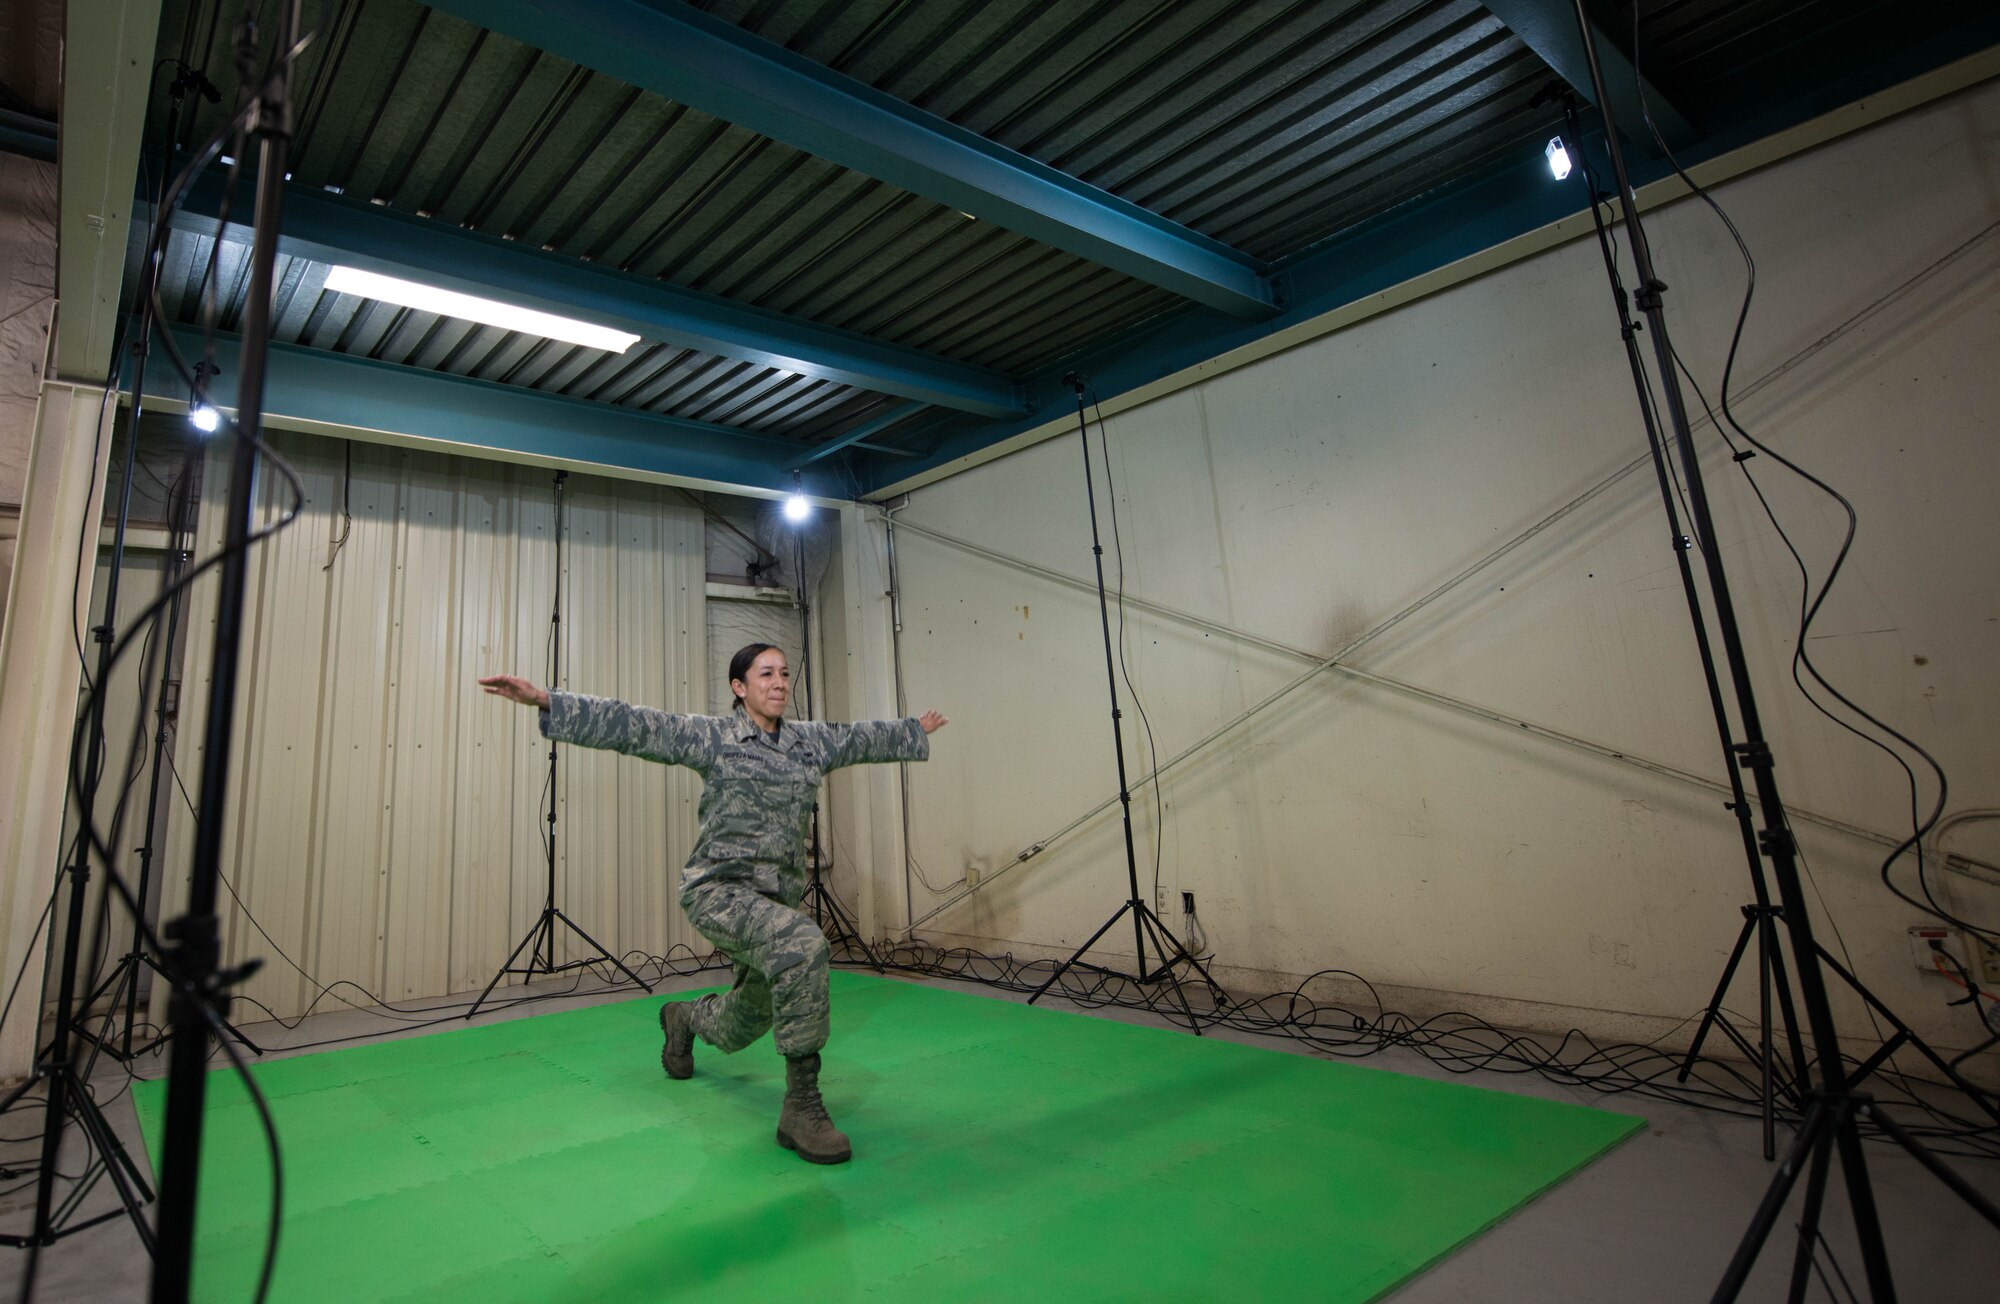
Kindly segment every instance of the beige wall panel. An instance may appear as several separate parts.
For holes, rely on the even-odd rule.
[[[384,948],[394,768],[391,727],[399,703],[395,637],[402,585],[420,578],[399,567],[399,523],[403,508],[400,480],[409,456],[401,450],[355,446],[350,502],[352,530],[329,576],[330,623],[325,678],[326,793],[315,832],[322,868],[316,890],[317,928],[310,969],[324,981],[345,977],[384,999]],[[310,532],[322,541],[328,534],[323,524]]]
[[[1337,673],[1322,676],[1166,776],[1160,874],[1176,926],[1187,889],[1221,964],[1268,975],[1347,967],[1385,984],[1539,1007],[1546,1020],[1595,1019],[1598,1029],[1662,1031],[1705,1003],[1750,897],[1737,830],[1714,793]],[[1643,439],[1595,248],[1576,243],[1120,416],[1108,425],[1116,495],[1097,479],[1110,578],[1118,582],[1108,507],[1118,508],[1130,592],[1324,656],[1379,625],[1643,455]],[[1996,805],[2000,756],[1990,724],[2000,645],[1990,558],[2000,552],[1992,414],[2000,409],[2000,237],[1978,239],[2000,219],[1990,187],[2000,89],[1984,88],[1730,184],[1720,195],[1759,255],[1759,298],[1736,372],[1739,417],[1853,498],[1862,534],[1812,643],[1821,667],[1887,720],[1921,738],[1953,774],[1953,809]],[[1642,466],[1352,654],[1357,666],[1709,777],[1723,774],[1652,470]],[[976,862],[989,874],[1115,792],[1095,598],[902,531],[907,699],[951,713],[950,745],[912,773],[914,836],[919,916]],[[1702,431],[1710,488],[1785,793],[1794,805],[1887,832],[1909,825],[1899,770],[1813,711],[1789,682],[1799,576],[1720,441]],[[916,492],[906,517],[1081,579],[1091,572],[1080,453],[1072,435]],[[1911,965],[1903,929],[1922,918],[1881,887],[1875,843],[1800,824],[1828,946],[1847,948],[1864,979],[1937,1045],[1965,1047],[1980,1035],[1947,986]],[[1125,897],[1116,806],[919,931],[1051,950],[1080,943]],[[1124,657],[1166,759],[1289,680],[1308,663],[1129,610]],[[1741,264],[1706,209],[1682,202],[1650,219],[1680,350],[1712,391],[1742,290]],[[1761,455],[1749,464],[1819,577],[1840,541],[1841,513]],[[1144,723],[1121,681],[1143,890],[1151,891],[1154,815]],[[1975,918],[1995,919],[2000,893],[1956,877],[1941,889]],[[1846,1030],[1870,1035],[1853,1001],[1842,1001]]]
[[[522,832],[514,815],[516,770],[532,767],[529,751],[516,747],[515,716],[477,689],[476,678],[491,673],[532,673],[533,666],[515,654],[520,546],[515,537],[522,489],[510,478],[467,476],[458,560],[463,586],[453,676],[445,688],[459,700],[457,735],[461,746],[453,773],[453,857],[451,862],[448,990],[461,991],[482,987],[517,938],[507,935],[511,868],[516,860],[539,864],[540,852],[533,827]]]
[[[642,955],[659,951],[669,910],[679,913],[667,890],[673,866],[640,863],[650,853],[655,855],[666,846],[669,768],[626,763],[618,772],[615,793],[616,860],[597,880],[596,915],[610,936],[592,932],[614,955],[635,949]],[[636,637],[621,638],[621,650],[627,661],[627,682],[634,683],[637,700],[652,703],[672,697],[668,679],[670,624],[668,547],[673,525],[629,490],[616,505],[610,526],[616,530],[615,600],[622,624],[637,619]]]
[[[458,562],[463,531],[464,463],[414,456],[405,469],[399,567],[403,575],[396,628],[398,655],[393,686],[397,708],[394,731],[388,745],[393,777],[389,814],[392,829],[387,879],[386,980],[391,1000],[448,990],[452,875],[445,870],[455,862],[453,803],[461,745],[456,735],[459,714],[470,696],[458,675],[458,629],[464,594]]]
[[[232,784],[227,871],[255,919],[322,982],[349,981],[392,1001],[481,988],[539,914],[546,895],[543,794],[548,754],[532,713],[487,698],[473,679],[503,669],[545,679],[554,564],[550,486],[536,471],[354,444],[348,538],[341,548],[342,446],[293,435],[280,444],[309,484],[301,521],[260,549],[254,564],[249,665],[239,719],[243,764]],[[565,680],[585,688],[687,710],[700,692],[701,516],[649,489],[572,478],[565,598]],[[693,837],[694,781],[633,760],[564,748],[557,904],[614,952],[653,956],[686,936],[671,887]],[[273,960],[250,993],[282,1013],[297,1013],[317,990]],[[212,581],[202,589],[190,653],[205,680],[215,594]],[[228,920],[231,958],[273,950],[238,910]],[[202,534],[213,549],[226,471],[212,462]],[[184,826],[175,835],[179,908],[191,841]],[[201,739],[193,728],[180,747],[183,770],[198,771]],[[206,697],[192,685],[183,719],[199,721]],[[578,958],[583,950],[568,939],[558,958]]]
[[[318,779],[321,674],[327,615],[320,567],[324,564],[323,505],[340,484],[321,464],[295,464],[307,498],[299,519],[252,554],[249,567],[241,699],[227,816],[231,830],[218,900],[226,950],[235,955],[264,955],[267,963],[239,992],[275,1011],[296,1008],[313,997],[305,976],[274,953],[279,950],[305,966],[312,942],[312,838]],[[291,486],[269,466],[259,481],[259,523],[275,521],[294,501]],[[215,490],[226,496],[227,470],[213,476]],[[205,717],[193,718],[197,735]]]

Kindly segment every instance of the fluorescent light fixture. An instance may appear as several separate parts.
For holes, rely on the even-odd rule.
[[[787,520],[796,523],[803,522],[811,513],[810,502],[801,494],[795,492],[784,500],[783,514]]]
[[[212,433],[218,429],[220,420],[219,415],[216,410],[205,402],[195,402],[189,409],[188,415],[191,423],[195,428],[205,433]]]
[[[621,354],[637,342],[640,336],[568,318],[344,266],[330,269],[325,285],[330,292],[347,293],[438,314]]]
[[[1571,171],[1571,162],[1569,154],[1561,137],[1557,136],[1550,139],[1545,148],[1545,156],[1554,179],[1560,181],[1566,179]]]

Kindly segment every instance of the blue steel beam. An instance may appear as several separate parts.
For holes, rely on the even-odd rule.
[[[1678,150],[1694,142],[1699,134],[1659,89],[1640,74],[1620,50],[1593,23],[1592,30],[1612,115],[1622,135],[1653,154],[1659,149],[1644,121],[1648,112],[1670,149]],[[1486,6],[1587,103],[1597,104],[1574,0],[1483,0]]]
[[[624,329],[650,339],[990,418],[1019,416],[1027,409],[1016,382],[1005,374],[582,261],[504,239],[295,184],[286,190],[281,252],[323,263],[341,263]],[[177,230],[215,236],[224,190],[224,177],[212,172],[197,181],[171,220]],[[246,245],[252,239],[244,208],[248,185],[242,187],[223,238]]]
[[[926,409],[925,405],[913,403],[899,406],[884,414],[865,422],[851,430],[815,446],[794,464],[801,468],[852,447],[867,446],[872,451],[894,453],[901,451],[864,445],[866,440]]]
[[[1124,393],[1370,296],[1585,209],[1581,179],[1554,183],[1536,148],[1532,147],[1355,228],[1284,267],[1292,289],[1291,306],[1271,323],[1245,323],[1199,309],[1146,324],[1087,353],[1056,364],[1034,380],[1039,409],[1028,419],[973,426],[956,420],[944,428],[921,461],[902,463],[856,461],[864,496],[949,464],[1032,428],[1075,417],[1074,398],[1057,379],[1067,369],[1086,375],[1101,399]],[[1644,185],[1666,171],[1665,162],[1654,160],[1635,167],[1634,183]],[[1602,151],[1601,136],[1594,134],[1578,148]]]
[[[676,0],[436,0],[432,6],[469,22],[1065,251],[1240,318],[1266,318],[1276,311],[1273,286],[1256,259],[973,133]]]
[[[766,491],[790,492],[800,443],[728,427],[656,415],[364,358],[278,343],[268,352],[265,409],[272,424],[282,426],[290,419],[404,437],[477,456],[482,450],[678,477]],[[236,407],[235,377],[240,374],[238,336],[217,334],[218,375],[208,383],[211,400],[224,410]],[[152,396],[181,401],[188,399],[186,383],[157,356],[147,371],[147,390]],[[170,327],[176,347],[190,364],[201,355],[200,332],[178,325]],[[807,477],[806,493],[845,498],[846,490],[832,477],[819,484]]]

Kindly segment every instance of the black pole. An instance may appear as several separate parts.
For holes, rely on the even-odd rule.
[[[1796,857],[1796,846],[1785,823],[1785,809],[1775,775],[1775,759],[1763,730],[1742,640],[1664,316],[1664,284],[1657,276],[1608,101],[1594,37],[1582,0],[1573,0],[1639,281],[1637,300],[1651,337],[1668,419],[1679,452],[1696,539],[1702,552],[1710,596],[1735,700],[1741,740],[1733,747],[1735,762],[1750,771],[1759,804],[1758,850],[1770,860],[1818,1062],[1819,1080],[1806,1079],[1809,1103],[1805,1121],[1714,1295],[1716,1301],[1736,1300],[1797,1176],[1799,1160],[1830,1145],[1840,1161],[1872,1299],[1893,1302],[1895,1292],[1857,1121],[1873,1104],[1846,1076]],[[1793,1281],[1793,1297],[1798,1298],[1815,1241],[1827,1172],[1826,1160],[1814,1158]],[[1897,1138],[1922,1158],[1922,1149],[1905,1136]]]
[[[546,892],[540,939],[536,945],[536,956],[546,971],[553,973],[557,961],[554,925],[556,890],[559,791],[558,782],[559,751],[556,741],[550,738],[548,754],[549,808],[546,817]],[[564,559],[565,492],[567,472],[559,469],[554,475],[554,592],[551,616],[550,688],[560,685]]]
[[[1736,758],[1736,745],[1689,556],[1693,541],[1684,533],[1670,475],[1669,454],[1658,427],[1637,339],[1639,328],[1630,315],[1627,293],[1619,274],[1601,209],[1602,196],[1584,154],[1583,135],[1573,99],[1564,95],[1564,111],[1586,184],[1597,242],[1612,293],[1623,345],[1670,532],[1670,541],[1693,628],[1704,681],[1722,751],[1731,794],[1727,807],[1735,816],[1756,901],[1754,912],[1746,915],[1746,937],[1754,927],[1759,956],[1761,1033],[1759,1045],[1764,1158],[1775,1158],[1775,1075],[1771,1055],[1770,991],[1775,981],[1793,1068],[1794,1089],[1803,1091],[1807,1078],[1806,1059],[1781,955],[1776,948],[1775,920],[1780,913],[1771,906],[1754,824]],[[1685,1083],[1710,1025],[1717,1019],[1735,962],[1742,950],[1739,946],[1691,1044],[1678,1076]]]
[[[1103,568],[1103,553],[1095,503],[1085,406],[1085,385],[1081,378],[1073,374],[1065,381],[1074,385],[1085,474],[1084,478],[1092,537],[1092,550],[1106,669],[1121,813],[1123,839],[1131,903],[1134,908],[1135,949],[1138,973],[1147,973],[1145,942],[1139,907],[1146,905],[1140,898],[1128,778],[1122,743],[1122,715],[1117,687],[1116,669]]]
[[[183,1304],[189,1297],[211,1021],[220,1011],[219,928],[215,911],[228,789],[255,488],[276,253],[291,132],[289,93],[290,55],[298,30],[299,0],[289,0],[283,7],[268,80],[258,87],[253,130],[259,141],[259,168],[250,279],[246,294],[236,425],[217,610],[201,778],[201,800],[186,912],[165,930],[171,944],[166,966],[172,976],[170,1076],[162,1152],[162,1193],[151,1297],[157,1304]],[[256,74],[255,21],[246,19],[239,46],[239,68],[246,86]]]
[[[1086,493],[1110,703],[1129,894],[1128,900],[1051,974],[1029,999],[1030,1005],[1041,998],[1070,968],[1079,968],[1144,984],[1169,979],[1192,1031],[1201,1036],[1200,1021],[1172,969],[1177,960],[1186,960],[1205,982],[1219,1007],[1226,1004],[1226,996],[1198,959],[1174,936],[1140,894],[1131,813],[1131,797],[1123,749],[1121,712],[1117,687],[1116,658],[1113,647],[1089,445],[1084,380],[1074,371],[1064,376],[1062,383],[1074,389],[1084,464]],[[1129,911],[1134,918],[1136,973],[1128,976],[1102,966],[1082,962],[1083,956]],[[1161,960],[1157,970],[1148,970],[1146,938],[1150,932]]]
[[[151,886],[151,874],[170,713],[167,699],[175,668],[175,648],[184,595],[176,595],[169,606],[155,710],[155,732],[143,842],[138,852],[140,868],[135,896],[144,910]],[[189,456],[180,503],[175,504],[169,540],[169,563],[163,578],[168,586],[176,585],[191,552],[186,540],[189,510],[195,488],[195,458]],[[121,1048],[125,1060],[132,1058],[132,1030],[136,1017],[139,968],[147,959],[136,928],[132,948],[125,958],[129,975]]]

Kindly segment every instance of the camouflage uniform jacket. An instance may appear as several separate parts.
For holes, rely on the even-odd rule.
[[[929,739],[916,719],[839,724],[782,721],[776,735],[767,734],[741,711],[722,717],[675,714],[604,698],[550,691],[548,708],[540,714],[541,731],[552,740],[624,753],[693,769],[704,777],[698,838],[682,875],[683,890],[705,882],[740,882],[771,898],[795,905],[804,894],[810,824],[820,784],[827,771],[852,764],[927,760]]]

